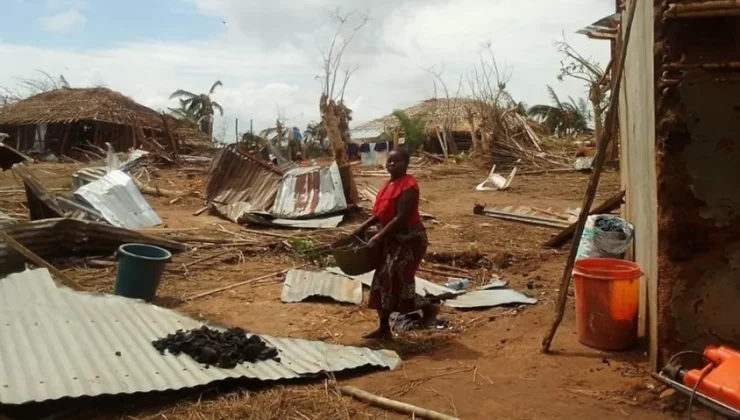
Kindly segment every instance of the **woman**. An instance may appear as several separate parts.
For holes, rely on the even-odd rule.
[[[419,210],[419,187],[414,177],[407,174],[410,156],[406,149],[395,149],[388,154],[386,168],[391,178],[382,186],[377,195],[371,218],[361,225],[354,234],[360,236],[371,226],[379,223],[380,231],[369,240],[368,246],[380,248],[381,261],[375,272],[370,291],[369,308],[377,310],[379,317],[379,328],[363,337],[369,339],[391,339],[390,314],[394,312],[407,313],[422,309],[424,323],[428,325],[436,319],[438,308],[415,293],[415,273],[425,254],[428,245],[426,231],[421,221]]]

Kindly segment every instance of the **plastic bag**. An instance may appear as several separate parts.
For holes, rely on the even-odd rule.
[[[587,219],[581,240],[578,248],[576,260],[584,258],[606,258],[623,259],[626,253],[628,247],[634,235],[634,226],[620,217],[608,215],[591,215]]]

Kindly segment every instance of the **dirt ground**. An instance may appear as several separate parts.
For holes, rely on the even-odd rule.
[[[436,218],[427,222],[431,245],[423,267],[430,271],[452,266],[475,275],[475,285],[485,284],[493,273],[510,282],[511,287],[539,300],[535,306],[469,311],[458,311],[443,306],[441,317],[450,320],[450,329],[405,333],[386,347],[397,351],[404,361],[402,369],[359,375],[336,375],[340,385],[347,385],[465,419],[653,419],[674,418],[658,395],[664,390],[648,377],[646,356],[643,352],[605,353],[587,348],[577,342],[572,300],[553,344],[553,355],[540,354],[540,343],[552,321],[566,250],[542,249],[542,244],[559,230],[506,221],[472,214],[474,204],[536,206],[557,212],[580,206],[589,175],[568,172],[517,176],[508,192],[475,192],[475,186],[485,178],[487,171],[466,166],[439,165],[415,170],[422,190],[422,209]],[[204,203],[197,194],[181,199],[146,196],[165,223],[150,232],[176,239],[219,237],[225,240],[254,241],[254,245],[226,249],[201,247],[175,257],[161,284],[157,303],[205,320],[271,335],[318,340],[339,344],[374,347],[378,344],[363,341],[361,335],[375,327],[375,314],[364,305],[358,307],[328,303],[283,304],[280,299],[282,277],[184,303],[182,298],[305,263],[296,248],[298,243],[324,244],[341,235],[342,230],[312,231],[246,229],[210,215],[192,216]],[[321,379],[257,390],[210,388],[183,396],[155,398],[132,397],[115,404],[98,404],[79,413],[79,418],[140,419],[393,419],[409,418],[336,396],[328,383]],[[179,171],[149,167],[144,180],[161,189],[205,191],[206,167],[194,167]],[[91,291],[111,292],[116,268],[93,268],[76,260],[54,262]],[[47,188],[70,189],[69,174],[79,166],[68,164],[33,165],[32,170]],[[0,174],[0,209],[15,215],[24,214],[25,195],[9,192],[17,184],[10,171]],[[602,178],[597,204],[617,192],[620,184],[618,172],[606,172]],[[447,278],[426,271],[419,276],[439,283]],[[381,184],[381,177],[359,177],[358,183]],[[354,215],[341,226],[346,229],[359,222],[364,216]]]

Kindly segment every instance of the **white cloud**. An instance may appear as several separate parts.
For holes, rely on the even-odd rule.
[[[176,88],[205,93],[216,79],[224,83],[213,96],[224,106],[228,133],[233,133],[233,120],[239,118],[242,128],[252,118],[256,130],[273,124],[279,113],[287,118],[287,124],[304,127],[307,122],[318,119],[318,101],[321,89],[316,77],[321,71],[321,53],[330,42],[334,27],[327,13],[343,3],[338,0],[302,0],[272,0],[255,8],[253,0],[184,0],[198,5],[200,12],[226,21],[226,32],[215,39],[184,43],[142,42],[125,44],[114,48],[74,52],[0,43],[0,55],[15,63],[13,68],[0,68],[0,86],[12,85],[14,76],[28,75],[38,69],[54,74],[63,74],[72,85],[81,86],[104,84],[154,108],[162,109],[175,104],[167,99]],[[394,109],[409,106],[433,94],[433,79],[424,69],[433,66],[444,67],[444,76],[451,90],[456,90],[458,80],[478,63],[482,45],[489,41],[499,63],[505,63],[512,73],[509,89],[516,99],[530,104],[548,102],[546,85],[550,83],[561,96],[585,97],[585,86],[576,82],[558,82],[556,78],[561,60],[553,44],[564,32],[577,50],[606,64],[609,53],[608,42],[590,40],[572,32],[614,11],[610,0],[562,0],[556,3],[548,0],[381,0],[357,0],[353,7],[363,10],[372,4],[371,20],[347,51],[346,64],[360,66],[349,84],[345,99],[354,108],[353,122],[359,123],[387,114]],[[217,119],[215,132],[219,132],[221,123]]]
[[[68,33],[78,30],[86,24],[87,20],[80,12],[74,9],[70,9],[52,15],[44,16],[39,19],[41,26],[45,31],[59,33]]]

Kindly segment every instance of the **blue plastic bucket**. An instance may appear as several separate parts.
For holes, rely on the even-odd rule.
[[[141,244],[124,244],[116,251],[119,262],[114,292],[115,295],[150,301],[154,299],[166,264],[171,261],[172,254],[165,249],[156,246]]]

